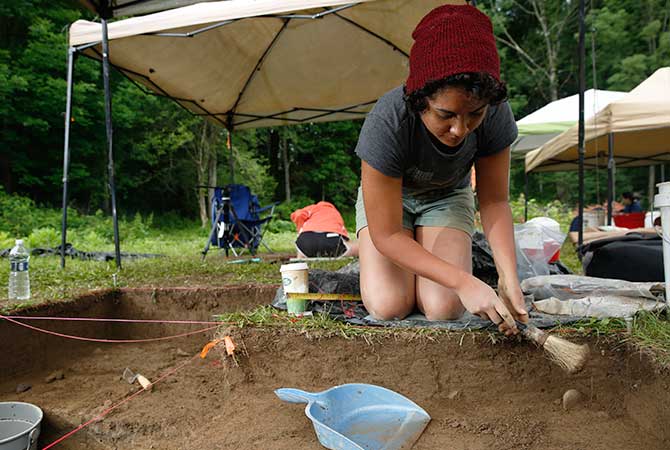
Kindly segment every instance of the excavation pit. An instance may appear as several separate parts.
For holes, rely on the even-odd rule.
[[[670,449],[670,390],[666,375],[658,372],[642,354],[612,339],[588,340],[593,355],[583,372],[570,376],[550,364],[532,344],[510,340],[494,342],[487,333],[450,333],[434,336],[412,330],[357,338],[329,337],[274,328],[246,328],[232,330],[240,351],[237,366],[218,346],[204,360],[197,355],[214,331],[166,341],[118,344],[82,342],[41,333],[4,321],[0,325],[3,358],[0,362],[0,385],[3,401],[24,401],[41,407],[45,413],[40,449],[113,406],[141,388],[121,379],[126,366],[152,380],[176,369],[173,374],[110,412],[103,420],[88,425],[53,447],[59,449],[316,449],[321,448],[302,406],[281,403],[272,391],[281,387],[294,387],[315,392],[344,383],[371,383],[399,392],[424,408],[433,419],[413,449],[491,449],[583,450]],[[270,302],[277,286],[246,285],[212,289],[126,289],[91,293],[76,300],[20,311],[16,315],[209,321],[213,314],[251,309]],[[207,326],[201,325],[52,321],[27,321],[23,322],[65,334],[106,339],[144,339],[190,332]],[[574,388],[582,395],[566,409],[562,401],[564,393]],[[30,389],[17,394],[17,386]]]

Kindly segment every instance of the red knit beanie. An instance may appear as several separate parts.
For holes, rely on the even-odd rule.
[[[469,72],[485,72],[500,80],[500,63],[491,22],[487,16],[475,7],[468,5],[443,5],[432,10],[418,24],[412,35],[415,41],[410,51],[409,74],[406,84],[406,93],[409,94],[424,87],[427,82],[444,78],[455,74]]]

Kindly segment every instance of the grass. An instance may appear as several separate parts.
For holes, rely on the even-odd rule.
[[[635,318],[633,322],[633,330],[630,339],[636,346],[652,356],[657,362],[660,367],[670,368],[670,322],[668,319],[668,312],[662,313],[641,312]]]
[[[264,262],[243,264],[231,264],[221,249],[211,248],[204,262],[201,253],[207,232],[199,229],[195,232],[182,230],[156,233],[149,237],[131,241],[121,247],[122,252],[137,253],[160,253],[163,257],[122,260],[122,270],[117,269],[114,261],[107,262],[67,259],[65,269],[61,269],[59,256],[32,256],[30,262],[31,300],[20,303],[6,303],[7,290],[0,292],[0,311],[6,312],[16,308],[72,298],[94,289],[133,287],[176,286],[222,286],[239,283],[260,283],[279,284],[281,280],[277,256],[268,254],[264,247],[259,254]],[[294,249],[293,245],[294,233],[266,234],[266,241],[275,252],[281,253],[287,258],[293,255]],[[310,267],[328,270],[337,270],[349,260],[337,261],[322,261],[310,263]],[[7,280],[9,275],[9,264],[0,264],[0,279]],[[100,251],[113,251],[113,244],[109,246]],[[248,253],[240,259],[249,258]]]
[[[312,316],[307,316],[301,318],[290,316],[284,311],[279,311],[270,306],[262,306],[250,311],[228,313],[215,316],[216,320],[220,320],[225,324],[243,328],[251,327],[256,328],[275,328],[299,333],[311,337],[329,337],[336,336],[348,339],[361,338],[369,342],[377,336],[386,336],[402,334],[413,337],[422,337],[429,338],[439,335],[446,335],[454,332],[446,329],[430,328],[378,327],[354,325],[333,319],[326,314],[316,313]]]
[[[575,246],[571,243],[569,239],[566,239],[562,246],[560,250],[560,261],[574,273],[581,275],[583,274],[583,270],[581,262],[578,257]]]

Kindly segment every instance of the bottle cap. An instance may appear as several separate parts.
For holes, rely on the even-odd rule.
[[[16,245],[23,245],[24,242],[23,239],[17,239],[15,242]]]

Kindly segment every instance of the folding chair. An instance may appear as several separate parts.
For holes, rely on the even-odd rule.
[[[263,241],[264,227],[273,217],[274,209],[278,202],[264,207],[260,206],[257,196],[252,194],[248,186],[237,184],[231,184],[221,187],[215,187],[211,207],[212,225],[209,236],[203,252],[203,261],[211,245],[215,245],[225,250],[227,257],[231,251],[236,257],[242,254],[247,250],[254,256],[261,243],[268,251],[272,252],[271,248]]]

